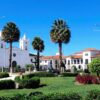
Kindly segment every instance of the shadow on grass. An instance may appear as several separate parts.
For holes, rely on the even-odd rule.
[[[41,87],[48,86],[46,84],[40,84],[39,87]]]

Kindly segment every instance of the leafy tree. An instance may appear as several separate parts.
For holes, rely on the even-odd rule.
[[[51,39],[54,43],[58,43],[59,47],[59,52],[60,56],[59,54],[60,66],[60,71],[62,66],[63,68],[62,63],[62,43],[66,43],[65,44],[69,43],[71,35],[71,33],[68,26],[67,25],[65,21],[61,20],[55,20],[53,24],[52,28],[50,32],[50,35]]]
[[[32,43],[33,49],[37,50],[37,57],[36,61],[37,59],[36,63],[37,61],[37,67],[36,65],[38,72],[39,70],[39,65],[40,67],[39,62],[40,64],[39,60],[40,56],[40,51],[41,53],[44,49],[44,41],[39,37],[35,37]]]
[[[33,64],[26,64],[25,66],[27,70],[28,68],[29,72],[30,74],[31,72],[32,67],[33,69]]]
[[[9,65],[10,71],[12,74],[12,43],[14,42],[18,42],[20,37],[20,32],[18,28],[15,23],[11,22],[9,22],[3,27],[2,32],[2,39],[6,42],[10,44],[10,48],[9,61]]]
[[[89,68],[91,72],[97,73],[97,76],[99,76],[100,70],[100,58],[94,58],[90,64],[89,63]]]

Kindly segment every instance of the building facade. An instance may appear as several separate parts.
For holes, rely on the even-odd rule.
[[[77,52],[71,55],[67,56],[63,56],[63,62],[65,65],[66,70],[70,69],[70,71],[72,67],[75,66],[78,70],[83,69],[81,70],[87,69],[87,65],[91,62],[93,58],[100,57],[100,50],[97,50],[93,48],[89,48],[84,50],[83,50],[79,52]],[[40,65],[45,67],[48,68],[51,66],[53,69],[57,69],[59,66],[59,55],[54,55],[56,56],[44,56],[41,58],[41,62]]]
[[[19,48],[15,47],[12,48],[12,65],[14,61],[16,64],[16,65],[20,65],[22,69],[23,68],[24,68],[26,64],[34,64],[35,59],[35,55],[30,54],[29,51],[29,41],[26,37],[25,34],[19,41]],[[9,65],[9,59],[10,49],[6,47],[6,42],[2,41],[1,32],[0,34],[0,67],[8,67]]]

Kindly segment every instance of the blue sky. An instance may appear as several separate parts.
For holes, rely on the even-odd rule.
[[[30,47],[30,52],[35,53],[36,53],[32,48],[31,43],[34,37],[37,36],[41,37],[44,41],[45,45],[45,49],[43,53],[41,54],[48,55],[55,55],[58,50],[58,45],[52,42],[50,38],[50,32],[53,21],[57,19],[64,19],[67,23],[70,28],[71,32],[71,40],[69,44],[64,44],[63,47],[63,51],[64,55],[69,55],[77,51],[79,51],[88,48],[93,48],[100,49],[100,0],[0,0],[0,31],[7,22],[11,21],[16,23],[19,28],[21,33],[21,38],[25,32],[26,34],[26,35],[30,40],[30,44],[29,49]],[[13,45],[18,47],[18,43],[14,43]]]

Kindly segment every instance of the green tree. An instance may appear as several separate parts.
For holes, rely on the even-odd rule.
[[[31,73],[31,69],[33,68],[33,64],[26,64],[25,66],[27,70],[28,68],[29,73]]]
[[[9,61],[9,65],[10,71],[12,74],[12,43],[14,42],[18,42],[20,37],[20,32],[18,28],[15,23],[11,22],[9,22],[3,27],[2,32],[2,39],[6,42],[10,44],[10,48]]]
[[[35,37],[32,43],[33,49],[37,50],[37,56],[36,63],[37,61],[36,68],[37,66],[37,71],[39,71],[40,62],[39,57],[40,59],[40,51],[41,53],[44,49],[44,41],[39,37]]]
[[[50,36],[52,41],[56,43],[58,43],[59,47],[59,55],[60,53],[59,58],[60,64],[59,68],[60,67],[59,69],[60,71],[62,66],[63,68],[62,63],[62,43],[66,43],[65,44],[69,43],[71,35],[71,33],[68,26],[67,25],[65,21],[61,20],[55,20],[53,24],[52,28],[50,32]]]
[[[89,63],[89,68],[91,72],[96,73],[97,73],[97,76],[99,76],[100,70],[100,58],[94,58],[90,64]]]

